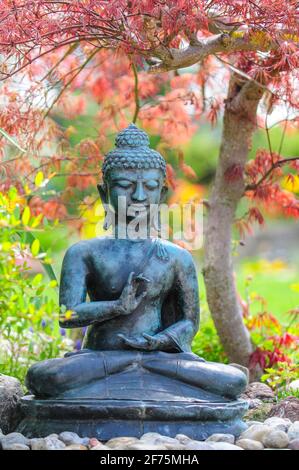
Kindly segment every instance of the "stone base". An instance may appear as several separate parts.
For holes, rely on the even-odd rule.
[[[229,433],[237,436],[247,428],[241,419],[248,407],[247,402],[242,400],[217,402],[176,402],[167,401],[163,402],[128,400],[66,399],[62,400],[36,399],[32,396],[25,396],[21,401],[21,408],[24,418],[16,430],[28,437],[44,437],[52,433],[59,433],[65,431],[75,432],[82,437],[96,437],[100,440],[105,441],[113,437],[132,436],[139,438],[146,432],[156,432],[173,438],[177,434],[184,434],[196,440],[204,440],[213,433]]]

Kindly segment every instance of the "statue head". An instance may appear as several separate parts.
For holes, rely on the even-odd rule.
[[[156,151],[149,147],[149,139],[147,134],[132,123],[127,128],[118,133],[115,143],[116,147],[105,156],[104,162],[102,167],[103,179],[103,184],[97,186],[104,206],[111,205],[116,215],[118,214],[120,197],[125,202],[126,210],[129,208],[143,211],[149,214],[150,206],[159,205],[165,198],[167,191],[167,187],[165,182],[166,174],[166,163],[164,158]]]

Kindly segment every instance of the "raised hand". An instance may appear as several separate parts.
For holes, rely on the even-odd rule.
[[[146,290],[137,296],[137,290],[141,282],[152,282],[142,275],[144,274],[142,273],[136,277],[134,272],[131,272],[128,278],[127,284],[124,287],[118,302],[118,306],[121,314],[124,315],[128,315],[132,313],[138,307],[142,300],[147,294]]]

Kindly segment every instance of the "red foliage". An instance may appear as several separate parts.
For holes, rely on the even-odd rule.
[[[46,217],[50,220],[60,219],[64,219],[66,217],[67,213],[66,207],[61,203],[57,200],[52,199],[44,203],[43,209],[43,213],[45,217]]]
[[[188,41],[191,33],[196,33],[199,40],[206,41],[215,33],[234,31],[232,38],[239,36],[258,46],[257,50],[230,51],[229,47],[219,54],[219,58],[229,62],[243,73],[266,85],[271,90],[268,111],[276,104],[287,103],[294,111],[299,109],[298,81],[299,77],[299,55],[297,46],[299,31],[296,0],[260,0],[256,2],[245,0],[216,0],[209,2],[202,0],[121,0],[108,2],[104,0],[67,1],[27,0],[0,0],[0,55],[8,59],[1,64],[0,78],[7,80],[0,89],[1,109],[0,126],[31,153],[30,159],[24,159],[15,169],[8,165],[6,171],[7,179],[15,179],[18,174],[26,173],[26,183],[30,184],[36,165],[32,164],[32,154],[37,155],[51,142],[59,141],[63,156],[68,135],[51,119],[44,120],[45,107],[53,106],[56,111],[62,110],[69,118],[85,112],[87,108],[86,95],[98,104],[97,120],[94,126],[98,134],[94,144],[83,142],[82,148],[76,148],[80,156],[72,161],[69,153],[65,157],[68,163],[64,164],[62,158],[52,157],[54,170],[58,172],[62,168],[73,175],[66,178],[69,185],[84,190],[95,181],[95,169],[111,144],[110,136],[132,120],[137,105],[132,61],[138,68],[139,123],[147,130],[161,138],[159,145],[177,146],[187,142],[197,129],[195,122],[202,114],[214,125],[223,106],[223,84],[216,80],[220,67],[213,55],[203,58],[196,73],[176,73],[147,74],[144,58],[149,58],[156,47],[181,48],[183,39]],[[271,167],[282,157],[262,149],[245,169],[249,187],[256,186],[245,194],[255,203],[243,220],[236,222],[241,232],[250,231],[253,221],[263,224],[263,216],[258,205],[277,208],[287,215],[298,217],[298,204],[294,195],[280,188],[280,179],[283,173],[281,166]],[[231,165],[225,175],[228,182],[236,181],[243,177],[242,167]],[[194,171],[182,160],[179,167],[188,178],[196,179]],[[170,186],[176,186],[173,168],[168,166],[168,179]],[[0,158],[4,158],[5,139],[0,139]],[[16,87],[13,79],[15,72],[22,87]],[[289,167],[298,171],[298,162],[291,162]],[[229,76],[222,71],[221,80],[226,82]],[[81,156],[87,157],[85,163],[80,160]],[[274,45],[271,51],[267,49],[269,44]],[[61,215],[64,209],[57,210]]]
[[[290,364],[293,361],[289,357],[278,348],[276,348],[272,351],[264,349],[257,347],[255,351],[252,354],[250,358],[249,367],[250,369],[254,369],[256,365],[260,365],[264,369],[273,366],[279,362],[286,362]]]

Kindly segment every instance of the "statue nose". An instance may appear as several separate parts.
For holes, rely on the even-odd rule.
[[[142,182],[137,182],[136,189],[133,195],[132,194],[132,199],[139,202],[142,202],[146,200],[146,196],[145,191],[144,191]]]

